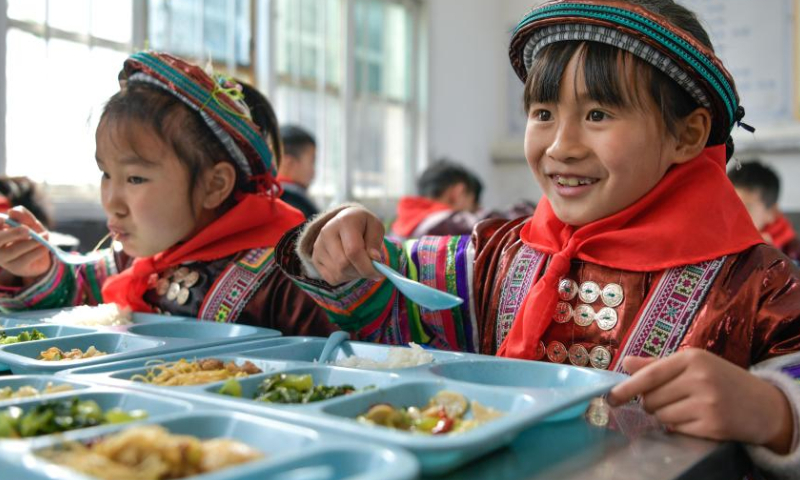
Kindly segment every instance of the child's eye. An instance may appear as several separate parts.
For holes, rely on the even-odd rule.
[[[127,178],[128,183],[130,183],[136,185],[141,184],[146,182],[146,179],[142,177],[136,176],[131,176]]]
[[[592,110],[588,115],[587,117],[589,121],[595,122],[599,122],[607,118],[607,117],[606,113],[598,110]]]
[[[551,111],[543,109],[539,109],[532,112],[532,118],[539,121],[545,122],[551,120],[552,116]]]

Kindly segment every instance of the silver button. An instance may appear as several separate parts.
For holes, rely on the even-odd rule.
[[[178,304],[183,305],[188,301],[190,294],[190,292],[188,288],[184,287],[182,288],[181,288],[177,296],[176,301],[177,299]]]
[[[165,278],[159,278],[156,284],[156,292],[159,296],[163,296],[167,294],[168,291],[170,286],[170,281]]]
[[[185,278],[190,272],[190,270],[186,267],[181,267],[174,273],[173,277],[173,281],[178,282],[182,282]]]
[[[577,366],[584,367],[589,364],[589,353],[587,349],[582,345],[578,344],[573,344],[570,348],[568,353],[569,359],[572,364]]]
[[[567,350],[563,343],[556,341],[551,341],[547,347],[547,356],[550,361],[554,363],[563,363],[566,359],[568,355]]]
[[[555,313],[553,318],[557,323],[561,324],[569,322],[572,317],[573,313],[573,307],[568,303],[563,301],[557,302]]]
[[[578,287],[577,283],[573,280],[567,278],[563,278],[559,283],[558,290],[558,294],[560,299],[565,301],[569,301],[575,298],[578,293]]]
[[[176,282],[172,282],[169,286],[166,296],[168,300],[172,301],[176,299],[181,289],[180,285]]]
[[[602,330],[607,331],[613,329],[617,325],[618,321],[618,317],[616,312],[613,308],[607,307],[603,307],[596,315],[595,320],[598,326]]]
[[[197,284],[200,278],[199,273],[195,271],[192,271],[187,274],[183,280],[184,285],[186,288],[190,288]]]
[[[604,304],[609,307],[617,307],[623,302],[624,296],[623,290],[621,286],[617,284],[613,283],[608,283],[603,289],[601,295],[602,300]]]
[[[592,281],[588,281],[581,284],[579,290],[579,297],[582,302],[589,304],[593,303],[600,297],[601,290],[598,284]]]
[[[612,358],[610,351],[606,348],[601,346],[596,346],[590,351],[589,356],[589,360],[591,364],[594,368],[601,369],[605,370],[609,368]]]
[[[583,327],[587,327],[591,325],[594,320],[596,315],[594,309],[589,305],[581,304],[574,310],[573,317],[576,324]]]
[[[544,358],[546,354],[546,348],[543,341],[540,341],[538,345],[534,356],[534,360],[540,360]]]

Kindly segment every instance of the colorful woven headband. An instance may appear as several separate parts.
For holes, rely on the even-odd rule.
[[[270,150],[258,127],[254,124],[237,84],[226,77],[208,74],[200,68],[168,54],[153,52],[139,52],[130,56],[124,63],[124,72],[128,83],[140,82],[151,84],[168,91],[188,106],[199,113],[203,119],[230,154],[236,166],[246,177],[257,193],[273,193],[277,185],[275,181],[277,170]]]
[[[672,24],[669,20],[642,7],[625,1],[567,0],[555,0],[535,8],[523,18],[514,31],[509,52],[512,66],[523,83],[535,57],[544,46],[563,41],[592,41],[611,45],[631,53],[663,72],[688,92],[697,103],[711,111],[713,122],[709,145],[726,143],[733,127],[738,124],[750,129],[748,125],[740,124],[744,114],[732,77],[711,49],[703,45],[692,35]]]

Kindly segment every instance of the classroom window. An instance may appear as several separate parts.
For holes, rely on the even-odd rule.
[[[119,0],[113,3],[96,0],[8,0],[6,43],[6,173],[10,175],[27,175],[35,180],[56,184],[77,184],[96,183],[99,175],[94,159],[94,124],[103,102],[118,89],[117,74],[130,48],[132,33],[132,0]]]
[[[44,184],[56,201],[73,199],[77,196],[97,202],[100,175],[94,159],[95,152],[94,131],[105,101],[119,89],[117,76],[129,52],[146,47],[167,51],[193,59],[202,65],[211,57],[215,69],[252,80],[251,0],[6,0],[8,4],[6,38],[6,175],[26,175]]]
[[[117,75],[127,54],[146,47],[170,52],[204,65],[210,57],[216,69],[266,88],[283,123],[299,123],[313,132],[318,140],[318,175],[311,192],[327,200],[396,198],[410,189],[419,118],[415,87],[420,7],[418,0],[150,0],[7,0],[6,37],[6,175],[25,175],[44,183],[52,196],[98,202],[99,173],[94,162],[94,129],[105,101],[118,90]],[[271,51],[267,78],[259,83],[255,77],[264,49]],[[255,20],[268,22],[271,35],[267,43],[255,37],[260,27]],[[268,4],[271,14],[257,20],[255,11]],[[343,32],[343,18],[352,26]]]
[[[311,130],[318,139],[318,160],[317,177],[312,187],[312,193],[327,200],[343,200],[349,197],[360,199],[398,197],[408,190],[406,171],[412,169],[417,117],[413,87],[416,55],[413,34],[420,7],[417,2],[366,0],[277,0],[275,7],[275,78],[274,99],[279,118],[285,123],[297,123]],[[353,20],[351,43],[342,29],[344,15]],[[350,76],[353,94],[345,97],[343,81]],[[348,158],[344,158],[343,140],[346,131],[350,141]],[[346,64],[342,58],[353,58],[352,64]],[[349,185],[349,191],[343,191],[342,184]],[[343,181],[342,172],[349,177]]]

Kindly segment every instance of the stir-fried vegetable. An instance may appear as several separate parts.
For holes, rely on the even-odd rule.
[[[10,407],[0,412],[0,438],[22,438],[43,435],[112,423],[122,423],[145,418],[148,414],[142,410],[134,410],[127,412],[115,407],[104,412],[95,401],[73,398],[57,401],[45,402],[35,406],[26,412],[18,407]]]
[[[30,341],[46,339],[47,337],[39,331],[35,329],[28,331],[24,331],[17,335],[13,336],[8,336],[4,331],[0,331],[0,345],[6,345],[10,344],[26,342]]]
[[[324,385],[314,385],[312,376],[308,374],[301,375],[291,374],[278,374],[265,379],[259,386],[254,399],[258,401],[269,403],[294,404],[303,404],[320,401],[352,393],[357,390],[351,385],[328,386]],[[217,393],[238,397],[242,396],[241,385],[234,379],[230,379],[219,389]]]
[[[471,403],[472,418],[466,420],[465,416],[469,409],[466,398],[458,393],[444,390],[439,392],[429,401],[428,405],[421,409],[416,407],[396,408],[388,404],[379,404],[372,407],[364,414],[357,417],[358,421],[395,429],[433,435],[462,432],[504,415],[492,408],[486,407],[475,401]]]

